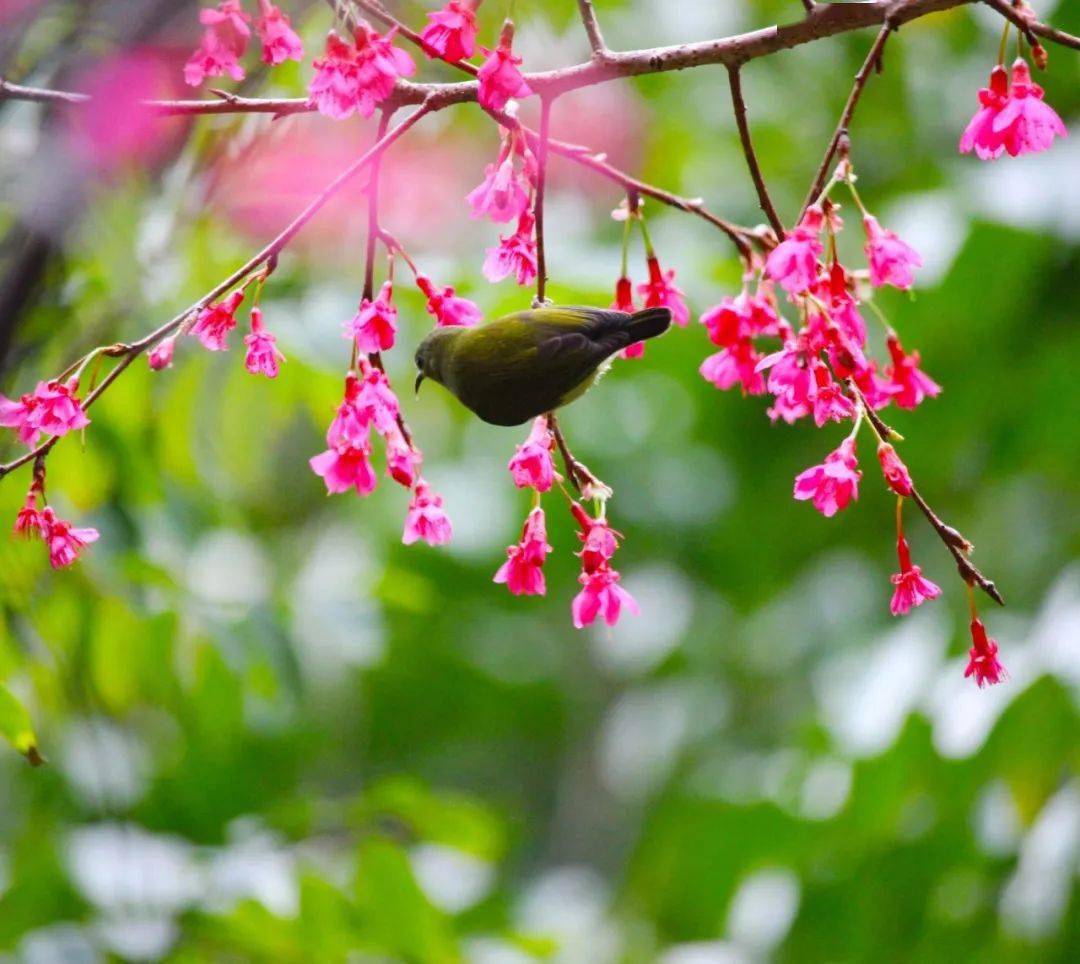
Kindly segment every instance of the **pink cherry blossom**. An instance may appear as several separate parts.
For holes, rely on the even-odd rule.
[[[806,212],[799,224],[771,251],[766,260],[766,272],[771,279],[779,284],[791,295],[800,294],[813,286],[818,276],[818,260],[824,249],[818,238],[824,219],[823,210],[814,204]]]
[[[522,58],[514,56],[512,52],[513,26],[508,20],[504,25],[497,47],[493,50],[480,48],[487,58],[479,69],[477,76],[479,83],[478,99],[480,106],[489,110],[502,110],[510,99],[528,97],[532,92],[518,69],[518,65],[522,63]]]
[[[854,439],[846,438],[838,448],[827,456],[824,463],[809,468],[796,478],[793,495],[796,500],[812,500],[814,507],[826,517],[830,517],[848,506],[851,500],[858,498],[858,484],[863,474],[857,468]]]
[[[922,576],[920,567],[911,562],[910,551],[907,541],[901,535],[897,543],[897,550],[901,571],[891,576],[891,580],[896,588],[890,604],[890,610],[894,616],[906,614],[913,608],[940,596],[942,590],[936,584]]]
[[[309,86],[309,97],[319,112],[336,119],[345,119],[355,111],[365,118],[371,116],[377,105],[390,96],[399,77],[412,76],[416,66],[408,53],[392,44],[396,27],[383,37],[362,21],[355,30],[355,43],[349,44],[332,31],[328,34],[324,57],[314,61],[315,74]]]
[[[172,335],[163,339],[154,346],[148,354],[147,358],[149,366],[152,370],[157,371],[171,367],[176,343],[176,336]]]
[[[842,421],[853,417],[855,412],[854,403],[844,394],[840,385],[834,381],[827,367],[823,364],[812,361],[811,365],[814,381],[810,394],[815,424],[820,428],[829,421]]]
[[[37,507],[37,487],[33,484],[28,492],[23,505],[18,511],[14,527],[14,535],[25,538],[42,537],[42,516]]]
[[[726,390],[740,383],[744,395],[759,395],[764,393],[766,389],[765,377],[756,368],[762,356],[756,351],[750,338],[744,336],[719,352],[709,356],[703,361],[699,369],[700,374],[718,388]]]
[[[572,617],[575,628],[581,628],[594,622],[600,615],[609,626],[613,626],[617,623],[624,608],[636,616],[640,611],[638,605],[632,596],[619,585],[620,576],[618,572],[609,568],[602,568],[592,573],[582,572],[578,581],[584,586],[572,602]]]
[[[888,405],[901,389],[877,373],[877,361],[870,360],[865,367],[855,372],[854,379],[867,404],[876,411]]]
[[[387,437],[386,455],[388,475],[395,481],[406,488],[411,489],[417,480],[422,458],[422,454],[406,441],[399,430],[396,430]]]
[[[433,59],[437,56],[450,63],[457,63],[472,56],[475,50],[475,40],[477,32],[476,14],[473,5],[474,0],[450,0],[439,10],[426,14],[430,22],[421,33],[426,55]]]
[[[536,243],[533,231],[534,219],[528,211],[520,216],[516,232],[509,236],[500,236],[499,245],[487,249],[483,270],[484,277],[492,283],[499,282],[513,273],[519,285],[527,286],[535,279],[537,271],[537,258]]]
[[[374,301],[364,300],[355,316],[346,326],[346,335],[355,339],[358,349],[366,354],[371,354],[393,348],[397,329],[397,310],[392,301],[393,286],[391,281],[387,280]]]
[[[211,351],[221,351],[228,350],[227,336],[236,325],[235,313],[244,298],[243,290],[236,290],[221,302],[204,307],[200,312],[195,323],[188,333],[199,340],[205,348]]]
[[[532,488],[541,493],[549,491],[554,483],[555,471],[551,450],[554,443],[546,417],[540,416],[534,420],[530,433],[525,442],[518,446],[515,454],[507,464],[515,485],[519,488]]]
[[[927,397],[936,397],[941,391],[941,387],[923,372],[919,368],[920,354],[916,351],[906,355],[896,335],[890,335],[887,339],[887,346],[893,363],[885,369],[885,375],[895,389],[894,400],[898,407],[905,409],[914,409]]]
[[[624,275],[617,279],[614,300],[611,306],[612,309],[629,313],[633,313],[636,309],[633,300],[633,284],[630,278]],[[628,346],[620,352],[620,357],[627,360],[643,357],[646,347],[644,342],[638,342]]]
[[[497,223],[508,223],[520,217],[529,208],[529,184],[524,175],[517,172],[510,155],[498,163],[486,165],[484,180],[467,195],[466,199],[471,208],[471,217],[476,218],[487,217]]]
[[[999,683],[1007,677],[1007,673],[997,657],[998,645],[996,640],[988,637],[985,626],[980,619],[976,618],[969,623],[973,644],[969,652],[969,661],[964,674],[965,678],[974,676],[975,680],[980,688],[988,684],[993,685]]]
[[[505,584],[513,595],[544,595],[546,591],[545,577],[542,569],[547,555],[553,550],[547,541],[545,517],[543,509],[538,506],[532,510],[526,520],[520,542],[507,548],[507,559],[492,578],[495,583]]]
[[[78,379],[72,378],[66,383],[55,381],[39,382],[32,394],[22,396],[17,403],[0,396],[0,424],[17,430],[20,439],[29,445],[35,444],[42,434],[56,436],[62,436],[72,431],[84,428],[90,423],[76,394],[78,387]]]
[[[683,291],[675,285],[675,269],[663,271],[655,255],[649,254],[647,258],[649,280],[638,286],[638,293],[643,296],[645,308],[665,306],[671,309],[673,321],[681,327],[685,327],[689,320],[689,312]]]
[[[409,545],[421,540],[432,546],[442,545],[450,541],[452,534],[452,524],[442,507],[442,497],[432,492],[424,480],[419,479],[406,517],[402,543]]]
[[[262,374],[269,378],[276,378],[279,372],[279,362],[284,361],[285,357],[276,346],[275,336],[266,330],[262,323],[262,311],[257,305],[251,309],[251,332],[245,336],[244,341],[247,346],[247,352],[245,360],[245,368],[252,374]]]
[[[239,0],[222,0],[215,9],[201,9],[199,19],[205,29],[198,47],[186,63],[184,69],[184,79],[190,86],[199,86],[205,78],[227,75],[236,81],[243,80],[245,73],[238,61],[244,55],[251,33],[249,26],[250,18],[243,10]]]
[[[36,403],[32,394],[24,394],[18,401],[10,399],[0,393],[0,426],[15,429],[21,442],[28,445],[34,445],[40,436],[40,431],[29,422],[29,415]]]
[[[767,382],[767,390],[775,396],[776,402],[767,412],[771,420],[783,419],[789,425],[812,412],[811,392],[813,387],[813,380],[803,352],[793,344],[760,360],[756,367],[758,371],[770,370]]]
[[[992,119],[991,126],[993,133],[1003,139],[1004,148],[1011,156],[1044,151],[1050,147],[1055,136],[1066,137],[1066,129],[1059,115],[1043,101],[1044,92],[1041,86],[1032,81],[1027,63],[1019,57],[1013,64],[1011,89],[1006,104]]]
[[[1005,150],[1005,137],[1003,133],[995,130],[995,120],[1005,106],[1008,100],[1008,76],[1004,67],[998,64],[992,70],[988,87],[980,89],[978,96],[981,105],[963,132],[959,144],[959,152],[968,154],[973,150],[980,159],[987,160],[999,157]]]
[[[864,215],[864,225],[868,240],[865,249],[870,269],[871,283],[875,286],[883,286],[887,284],[902,290],[910,289],[914,281],[914,269],[922,266],[922,260],[917,251],[901,239],[892,231],[881,227],[876,218],[871,215]]]
[[[618,548],[622,534],[610,527],[605,518],[592,518],[579,503],[574,502],[571,506],[571,511],[579,525],[578,537],[583,544],[582,548],[577,554],[581,560],[583,573],[591,574],[608,567],[610,562]]]
[[[371,425],[382,435],[389,436],[398,431],[399,402],[383,372],[364,362],[365,368],[360,378],[351,372],[346,378],[345,395],[327,432],[327,444],[333,447],[343,444],[363,445],[367,443]]]
[[[473,301],[456,295],[453,286],[446,286],[440,290],[425,275],[417,275],[416,284],[427,297],[426,310],[435,318],[437,326],[446,327],[458,326],[470,327],[479,323],[482,318],[482,311]]]
[[[884,476],[889,486],[896,494],[906,497],[912,495],[913,483],[909,471],[891,444],[881,441],[876,452]]]
[[[290,18],[269,0],[259,0],[260,16],[255,22],[255,28],[262,45],[261,57],[264,63],[273,66],[279,65],[289,59],[299,61],[303,59],[303,46],[300,38],[291,26]]]
[[[309,99],[319,112],[334,119],[345,119],[355,112],[358,98],[356,52],[353,46],[341,38],[332,30],[327,36],[324,57],[314,59],[313,64],[315,74],[309,86]]]
[[[369,495],[377,486],[377,478],[370,461],[370,447],[366,442],[362,444],[343,443],[309,459],[309,464],[315,474],[323,478],[328,494],[339,494],[354,488],[359,495]]]
[[[817,297],[827,306],[829,319],[838,327],[842,335],[857,347],[865,346],[867,336],[866,324],[858,310],[858,303],[852,293],[848,273],[842,264],[837,261],[830,266],[828,274],[821,279],[817,287]]]
[[[82,550],[88,545],[98,540],[99,532],[93,528],[78,528],[73,526],[71,522],[57,518],[51,507],[45,507],[40,514],[40,531],[48,547],[51,566],[56,569],[68,566],[75,562]]]

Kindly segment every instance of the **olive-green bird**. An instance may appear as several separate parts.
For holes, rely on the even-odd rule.
[[[665,307],[648,308],[633,314],[587,307],[549,307],[518,312],[479,327],[446,327],[433,330],[418,347],[415,359],[418,370],[416,390],[426,377],[442,384],[483,421],[500,426],[519,425],[577,399],[597,381],[613,355],[627,346],[663,334],[671,324],[671,311]]]

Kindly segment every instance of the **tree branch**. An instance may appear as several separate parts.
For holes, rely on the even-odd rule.
[[[539,129],[535,151],[537,162],[537,183],[534,204],[534,212],[537,252],[536,302],[542,306],[545,300],[547,274],[544,229],[544,205],[546,181],[546,170],[549,139],[550,113],[553,102],[547,97],[541,99],[541,112]]]
[[[578,0],[579,13],[588,39],[594,60],[603,60],[606,56],[607,50],[595,12],[593,8],[592,0]]]
[[[982,0],[989,6],[1029,35],[1033,34],[1074,50],[1080,50],[1080,38],[1054,28],[1037,20],[1030,8],[1008,0]]]
[[[742,94],[740,69],[737,65],[728,68],[729,82],[734,112],[744,154],[752,177],[762,210],[779,239],[784,238],[784,229],[769,195],[752,142],[748,124],[746,103]]]

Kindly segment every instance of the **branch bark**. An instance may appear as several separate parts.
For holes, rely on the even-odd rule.
[[[760,206],[779,240],[784,238],[784,229],[768,192],[752,141],[747,118],[747,109],[742,91],[740,69],[737,65],[728,68],[729,81],[734,113],[743,150],[758,197]]]

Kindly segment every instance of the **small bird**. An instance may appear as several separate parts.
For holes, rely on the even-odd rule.
[[[443,385],[483,421],[500,426],[516,426],[575,400],[587,391],[607,369],[614,354],[627,346],[665,333],[671,322],[671,310],[662,306],[631,313],[587,307],[546,307],[519,312],[479,327],[443,327],[431,331],[416,350],[416,391],[426,377]]]

